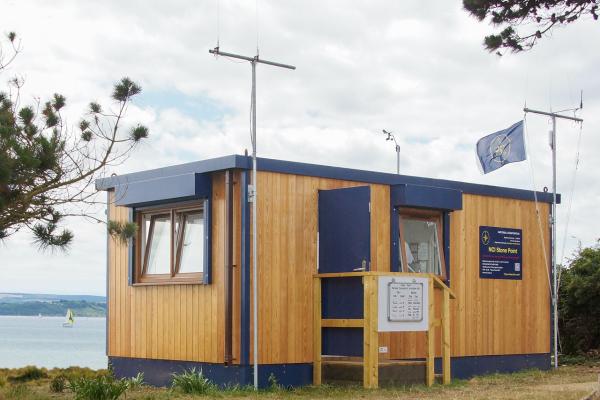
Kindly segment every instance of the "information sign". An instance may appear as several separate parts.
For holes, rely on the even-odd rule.
[[[397,276],[380,276],[378,279],[378,331],[383,332],[406,331],[424,331],[428,330],[429,317],[429,279],[425,277]]]
[[[501,279],[522,280],[522,230],[518,229],[484,226],[480,226],[479,233],[479,248],[480,278],[485,279]]]

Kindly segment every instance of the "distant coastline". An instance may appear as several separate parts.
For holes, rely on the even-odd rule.
[[[0,316],[64,316],[69,308],[72,310],[76,317],[106,317],[106,298],[102,296],[76,295],[33,294],[18,293],[0,293]]]

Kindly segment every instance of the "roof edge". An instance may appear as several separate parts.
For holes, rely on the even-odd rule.
[[[408,184],[428,186],[452,189],[461,191],[465,193],[534,201],[536,197],[539,202],[552,203],[552,194],[545,192],[535,192],[530,190],[455,181],[442,179],[421,177],[363,170],[265,158],[257,158],[257,170],[264,171],[345,180],[376,184],[393,185]],[[130,183],[148,181],[188,174],[213,172],[231,169],[252,169],[252,157],[241,155],[228,155],[220,157],[188,163],[97,179],[95,183],[97,190],[110,190],[117,186]],[[557,202],[560,203],[561,197],[557,193]]]

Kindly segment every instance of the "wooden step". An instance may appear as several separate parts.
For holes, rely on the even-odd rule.
[[[379,366],[422,366],[426,365],[426,361],[402,360],[381,360],[379,362]],[[321,364],[334,365],[357,365],[362,367],[364,361],[360,360],[342,360],[328,359],[330,360],[323,359]]]
[[[412,384],[422,384],[425,382],[426,366],[426,361],[404,360],[380,360],[379,365],[379,382],[380,386],[390,386]],[[322,363],[322,376],[323,382],[343,384],[358,384],[362,383],[363,377],[363,361],[361,357],[347,357],[323,356]]]

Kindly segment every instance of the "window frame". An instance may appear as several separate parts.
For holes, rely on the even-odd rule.
[[[421,221],[434,222],[436,225],[438,255],[440,262],[440,270],[441,274],[434,274],[444,281],[447,281],[446,261],[445,258],[443,228],[444,219],[442,211],[407,208],[399,208],[396,218],[398,218],[398,233],[400,253],[399,256],[399,268],[400,272],[413,273],[408,270],[408,264],[406,260],[406,256],[404,226],[403,220],[405,219]]]
[[[206,247],[210,246],[208,225],[210,221],[208,212],[209,202],[201,200],[189,202],[170,204],[159,206],[135,208],[133,219],[140,227],[135,237],[133,286],[176,284],[207,284],[208,270],[210,263],[206,258],[211,256]],[[198,212],[202,214],[204,228],[202,245],[204,249],[203,253],[202,266],[202,272],[180,273],[177,270],[180,264],[181,250],[175,247],[180,247],[176,237],[176,227],[178,215],[194,214]],[[151,220],[149,230],[153,233],[155,217],[169,215],[170,224],[169,241],[169,274],[147,274],[149,249],[153,239],[153,235],[149,235],[144,226],[144,217],[150,216]],[[184,229],[182,224],[179,234],[183,234]]]

